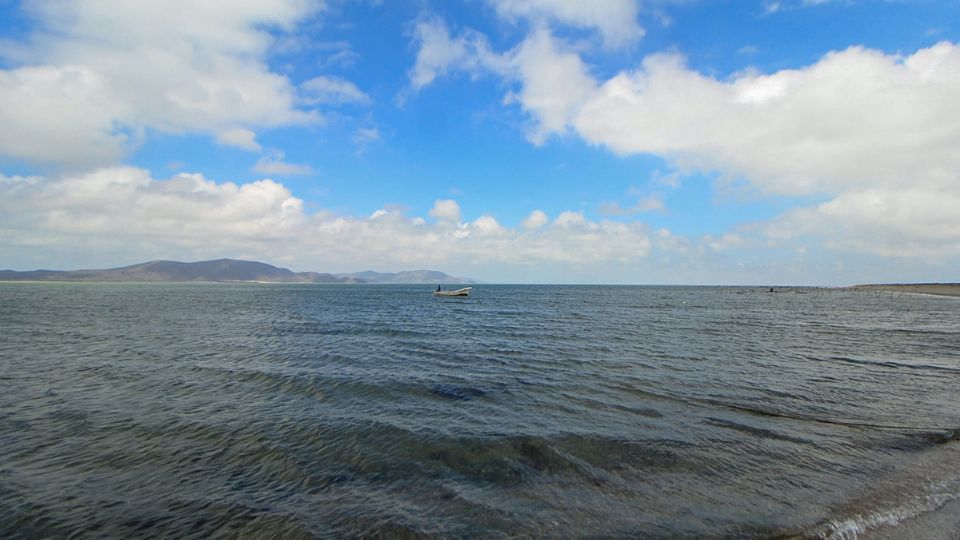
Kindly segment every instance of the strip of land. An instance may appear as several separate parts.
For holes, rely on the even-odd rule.
[[[152,261],[119,268],[63,271],[55,270],[42,270],[24,271],[0,270],[0,281],[114,282],[228,282],[267,283],[409,283],[452,284],[475,283],[472,279],[453,277],[438,271],[420,270],[386,273],[370,271],[348,274],[336,274],[312,272],[296,272],[261,262],[224,259],[197,262]]]
[[[960,297],[960,283],[924,283],[922,284],[868,284],[856,285],[850,288],[857,290],[884,291],[925,294]]]

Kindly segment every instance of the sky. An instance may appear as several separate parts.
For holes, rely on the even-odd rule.
[[[536,283],[848,285],[854,283],[960,281],[960,0],[460,0],[238,0],[234,1],[0,0],[0,269],[108,268],[159,259],[193,261],[227,257],[262,261],[300,271],[345,272],[432,269],[489,282]]]

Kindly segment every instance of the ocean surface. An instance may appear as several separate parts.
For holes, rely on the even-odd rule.
[[[958,503],[960,481],[960,299],[930,296],[837,290],[698,287],[476,286],[470,299],[432,298],[430,286],[198,284],[102,284],[0,283],[0,538],[287,537],[625,537],[804,537],[849,538],[893,530]]]

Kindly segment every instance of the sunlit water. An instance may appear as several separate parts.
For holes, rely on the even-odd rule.
[[[470,299],[434,299],[428,286],[41,284],[0,284],[0,537],[268,536],[691,537],[849,536],[924,514],[960,497],[960,453],[953,429],[960,427],[960,301],[951,298],[809,289],[611,287],[476,286]]]

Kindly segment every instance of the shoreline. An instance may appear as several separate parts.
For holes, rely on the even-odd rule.
[[[909,540],[919,538],[930,540],[956,540],[960,534],[960,500],[955,499],[947,502],[935,509],[917,516],[899,521],[892,525],[879,527],[866,531],[861,535],[868,540]]]
[[[924,284],[871,284],[855,285],[847,288],[852,290],[869,291],[898,292],[944,296],[956,297],[960,297],[960,283],[926,283]]]

